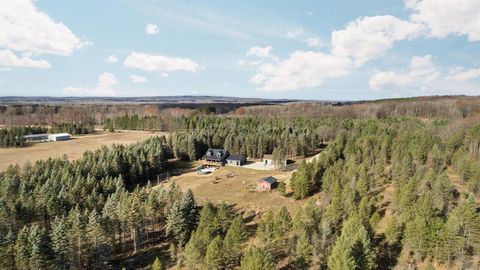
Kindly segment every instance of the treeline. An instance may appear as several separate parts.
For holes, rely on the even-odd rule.
[[[86,134],[91,134],[95,132],[93,123],[90,121],[87,123],[56,123],[52,124],[50,129],[50,133],[68,133],[73,135]]]
[[[323,146],[325,142],[333,138],[335,133],[340,129],[344,128],[342,122],[334,119],[309,119],[300,117],[292,119],[249,117],[236,117],[210,116],[198,114],[194,114],[189,117],[178,117],[171,119],[169,125],[161,117],[140,117],[136,115],[119,117],[104,120],[104,129],[108,130],[119,129],[148,130],[159,130],[166,129],[174,132],[169,138],[168,144],[176,158],[196,160],[202,157],[206,150],[211,147],[228,149],[232,153],[238,153],[253,158],[260,158],[265,154],[273,154],[279,158],[298,156],[305,156],[311,151]]]
[[[345,127],[335,119],[325,119],[317,120],[304,118],[286,119],[276,118],[236,117],[201,116],[196,115],[188,118],[184,117],[176,120],[176,128],[180,130],[169,137],[168,143],[174,154],[178,158],[195,160],[200,158],[209,147],[222,148],[228,149],[230,153],[242,154],[251,158],[260,158],[265,154],[273,154],[279,158],[299,156],[305,156],[313,150],[323,147],[324,143],[332,139],[337,131]]]
[[[108,130],[112,131],[116,129],[133,130],[148,130],[155,131],[164,130],[167,128],[165,122],[161,117],[153,116],[149,116],[141,117],[136,114],[131,116],[127,115],[113,118],[112,119],[106,118],[102,123],[104,130]]]
[[[306,198],[321,191],[322,195],[321,205],[316,220],[312,222],[313,230],[306,230],[309,247],[309,266],[337,269],[369,269],[397,267],[405,268],[425,264],[443,265],[448,268],[474,268],[478,266],[476,259],[480,251],[480,218],[474,196],[478,186],[480,165],[469,150],[471,145],[462,134],[457,133],[444,140],[437,136],[439,127],[409,120],[368,121],[352,121],[348,132],[341,132],[333,142],[322,152],[317,160],[311,163],[302,163],[291,179],[290,187],[295,198]],[[466,177],[455,186],[447,169],[452,163],[459,163],[452,167],[465,166],[462,159],[469,160],[467,172],[476,172],[475,176]],[[458,194],[457,187],[469,185],[471,193]],[[460,169],[456,174],[465,175]],[[473,131],[467,131],[470,137]]]
[[[22,127],[0,128],[0,147],[23,147],[25,144],[25,140],[22,136],[32,134],[46,133],[48,129],[44,127],[38,126],[20,126]]]
[[[241,107],[235,111],[235,115],[248,115],[253,116],[293,118],[301,116],[308,117],[331,117],[357,119],[382,119],[392,117],[403,117],[427,119],[444,119],[457,120],[467,118],[474,118],[478,119],[480,116],[480,106],[479,97],[453,96],[442,96],[438,97],[423,97],[370,101],[328,103],[302,102],[294,103],[286,105],[280,105],[268,106],[264,105],[245,107]]]

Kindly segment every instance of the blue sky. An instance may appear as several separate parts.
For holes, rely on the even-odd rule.
[[[350,100],[445,94],[480,95],[480,2],[476,0],[417,0],[395,1],[391,0],[333,1],[120,1],[65,0],[61,1],[0,0],[0,95],[81,96],[218,95],[225,96],[335,100]]]

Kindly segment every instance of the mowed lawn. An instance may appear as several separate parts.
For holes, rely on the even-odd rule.
[[[10,164],[23,164],[28,160],[33,163],[38,160],[59,157],[67,155],[70,160],[73,160],[81,157],[85,151],[98,149],[103,145],[109,146],[113,144],[129,144],[146,139],[151,136],[160,135],[165,135],[165,133],[157,133],[138,131],[133,132],[125,132],[105,133],[77,136],[68,141],[55,142],[37,143],[27,147],[19,148],[0,148],[0,171],[5,170]]]
[[[162,186],[168,187],[174,180],[179,186],[183,190],[191,189],[199,203],[202,204],[207,201],[215,203],[225,202],[229,204],[234,204],[235,208],[250,211],[258,211],[263,212],[269,209],[276,211],[285,205],[292,213],[305,202],[297,201],[290,197],[285,197],[276,191],[267,192],[251,191],[255,189],[257,180],[271,175],[281,181],[287,182],[291,175],[291,172],[284,172],[275,170],[267,171],[256,170],[237,167],[225,166],[208,175],[200,175],[194,170],[202,163],[198,162],[193,163],[181,162],[182,164],[175,163],[175,167],[184,167],[182,175],[170,177],[168,181],[162,183]],[[227,177],[233,174],[233,177]]]

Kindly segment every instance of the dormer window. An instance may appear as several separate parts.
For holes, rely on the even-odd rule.
[[[221,157],[222,156],[222,152],[220,150],[217,154],[217,157]]]
[[[212,154],[212,151],[207,151],[207,156],[212,156],[213,152]]]

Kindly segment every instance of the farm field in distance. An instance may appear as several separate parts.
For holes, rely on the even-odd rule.
[[[72,137],[72,140],[55,142],[37,143],[26,147],[18,148],[0,148],[0,171],[4,171],[9,165],[18,164],[21,166],[29,160],[32,163],[38,160],[59,157],[67,155],[68,159],[73,160],[80,158],[85,151],[98,149],[103,145],[109,146],[113,144],[129,144],[146,139],[147,138],[156,135],[163,135],[167,133],[158,133],[139,131],[129,131],[127,132],[99,133]]]

